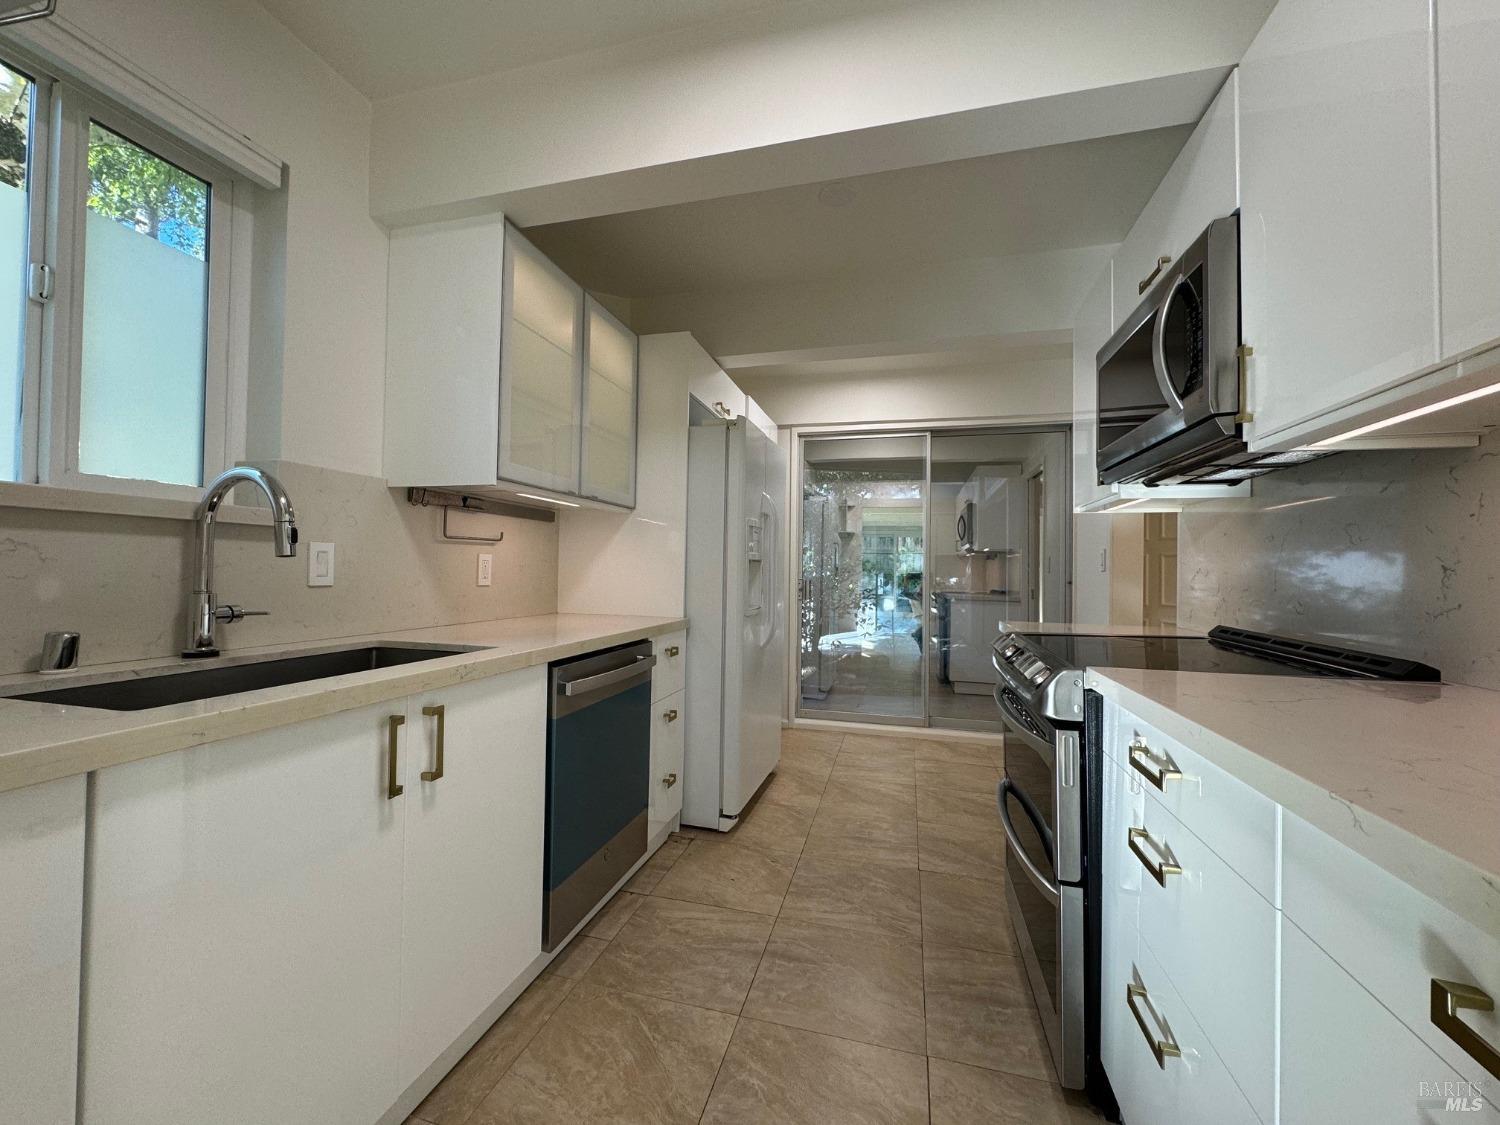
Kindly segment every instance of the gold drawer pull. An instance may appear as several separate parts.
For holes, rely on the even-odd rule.
[[[420,775],[423,781],[435,781],[441,779],[444,775],[445,711],[445,705],[431,705],[422,707],[422,715],[429,717],[435,717],[437,721],[434,769],[422,771]]]
[[[667,723],[675,722],[678,718],[679,714],[676,708],[670,709],[663,713],[663,717]]]
[[[665,647],[664,653],[667,658],[674,658],[680,655],[680,647],[676,645]]]
[[[1175,861],[1175,857],[1168,848],[1151,837],[1147,829],[1132,827],[1128,831],[1128,847],[1146,869],[1161,886],[1165,886],[1167,875],[1182,875],[1182,869]],[[1147,854],[1139,841],[1143,841],[1159,854],[1160,858],[1155,860]]]
[[[1170,755],[1164,751],[1157,755],[1144,742],[1137,738],[1130,745],[1128,751],[1129,765],[1159,790],[1164,790],[1166,781],[1181,780],[1183,776]]]
[[[1166,254],[1158,257],[1155,267],[1145,278],[1138,283],[1138,295],[1142,295],[1155,279],[1159,276],[1164,268],[1171,263],[1172,258]]]
[[[1127,984],[1127,1003],[1160,1068],[1164,1070],[1166,1066],[1166,1058],[1181,1058],[1181,1050],[1172,1035],[1169,1027],[1156,1011],[1140,978],[1138,972],[1133,969],[1133,981]],[[1142,1006],[1150,1013],[1151,1019],[1165,1038],[1149,1027]]]
[[[1459,1010],[1466,1009],[1487,1012],[1496,1010],[1494,1000],[1489,994],[1474,986],[1433,978],[1431,982],[1431,1022],[1494,1077],[1500,1078],[1500,1052],[1460,1019]]]
[[[404,786],[398,783],[398,754],[399,730],[406,723],[405,715],[389,715],[388,720],[388,760],[387,799],[392,800],[404,793]]]
[[[677,783],[678,777],[677,772],[670,772],[662,778],[663,783],[666,788],[671,788]]]

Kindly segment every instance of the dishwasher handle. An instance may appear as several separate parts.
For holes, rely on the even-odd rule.
[[[655,655],[636,656],[631,663],[605,672],[561,683],[562,694],[569,697],[579,696],[615,685],[649,670],[655,666],[657,659]]]

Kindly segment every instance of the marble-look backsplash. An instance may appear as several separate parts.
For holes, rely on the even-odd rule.
[[[441,509],[415,509],[377,478],[283,462],[265,465],[286,485],[296,509],[302,547],[294,560],[273,557],[269,527],[221,523],[217,533],[215,587],[221,601],[272,612],[223,627],[220,644],[226,651],[250,646],[313,641],[384,631],[551,613],[557,608],[557,524],[490,516],[465,517],[504,532],[504,540],[492,546],[446,542],[440,535]],[[82,632],[82,663],[90,664],[175,655],[184,643],[186,601],[191,575],[193,523],[181,520],[0,508],[0,674],[36,669],[43,632],[68,628]],[[306,544],[332,541],[336,548],[335,586],[308,588]],[[494,553],[493,586],[476,586],[476,556],[481,550]],[[250,501],[243,489],[234,500]]]
[[[1355,645],[1417,658],[1438,666],[1448,681],[1500,689],[1500,437],[1492,437],[1477,448],[1462,450],[1347,453],[1257,479],[1254,499],[1237,507],[1187,509],[1179,519],[1179,624],[1202,629],[1221,623],[1262,630],[1339,637]]]

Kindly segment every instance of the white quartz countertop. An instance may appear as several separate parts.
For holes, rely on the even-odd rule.
[[[1088,670],[1088,685],[1197,752],[1295,814],[1496,937],[1500,937],[1500,692],[1454,685],[1102,668]]]
[[[0,678],[0,691],[39,690],[140,676],[166,668],[220,666],[268,656],[297,656],[377,643],[485,646],[479,650],[403,665],[133,712],[123,712],[0,698],[0,792],[287,724],[491,676],[686,628],[686,619],[582,614],[554,614],[359,636],[310,644],[237,650],[216,661],[161,659],[84,668],[67,676],[16,675]]]

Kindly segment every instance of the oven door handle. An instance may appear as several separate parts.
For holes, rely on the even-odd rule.
[[[1054,908],[1061,907],[1061,888],[1059,883],[1041,871],[1022,845],[1010,817],[1006,802],[1007,795],[1014,795],[1041,835],[1044,843],[1051,853],[1051,836],[1029,798],[1006,777],[1000,781],[997,793],[997,805],[1002,828],[1009,844],[1032,882]]]

